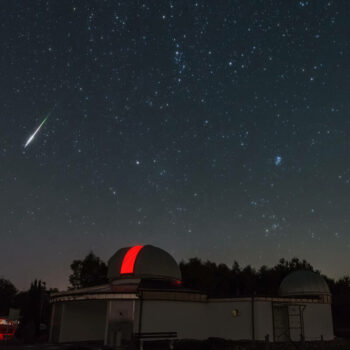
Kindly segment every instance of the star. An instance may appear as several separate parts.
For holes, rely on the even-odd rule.
[[[274,163],[276,167],[277,165],[277,167],[281,165],[283,160],[282,156],[278,155],[276,155],[274,159]]]

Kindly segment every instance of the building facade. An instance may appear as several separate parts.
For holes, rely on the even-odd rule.
[[[117,346],[126,345],[138,338],[146,337],[188,339],[202,340],[213,337],[235,340],[264,340],[267,335],[271,341],[279,342],[288,341],[298,341],[302,337],[308,341],[324,339],[330,340],[334,339],[331,309],[331,298],[328,286],[321,276],[313,272],[301,271],[290,274],[281,284],[279,296],[273,297],[231,298],[222,299],[210,298],[205,294],[181,288],[181,273],[175,260],[165,251],[152,246],[137,246],[119,250],[109,259],[108,285],[57,293],[52,296],[53,307],[50,334],[50,340],[56,343],[90,341],[98,341],[106,345]]]

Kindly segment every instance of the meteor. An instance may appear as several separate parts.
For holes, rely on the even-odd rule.
[[[36,135],[47,120],[49,116],[47,116],[41,123],[37,129],[35,131],[28,139],[24,146],[25,149],[31,142],[32,142]]]

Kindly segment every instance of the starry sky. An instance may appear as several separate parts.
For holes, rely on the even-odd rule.
[[[330,277],[339,277],[349,272],[350,237],[349,233],[350,187],[350,41],[350,1],[220,0],[166,0],[162,1],[132,0],[15,0],[1,3],[0,139],[0,276],[10,279],[19,289],[26,288],[34,278],[42,278],[51,287],[65,288],[68,284],[69,266],[73,259],[83,258],[91,249],[106,261],[117,249],[134,244],[152,244],[169,251],[178,260],[195,256],[231,265],[236,258],[242,265],[273,265],[282,257],[289,258],[296,256],[306,259]],[[47,120],[27,148],[24,144],[47,116]]]

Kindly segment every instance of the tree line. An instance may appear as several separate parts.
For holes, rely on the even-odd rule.
[[[198,258],[192,258],[187,261],[181,261],[179,265],[182,275],[182,283],[183,287],[201,291],[211,296],[221,297],[236,296],[250,296],[255,295],[272,296],[276,296],[281,282],[290,272],[301,270],[309,270],[321,274],[321,272],[313,267],[309,262],[295,257],[289,260],[281,258],[275,266],[271,267],[264,265],[257,269],[249,265],[243,267],[235,260],[230,268],[225,264],[219,264],[209,261],[203,261]],[[104,262],[91,251],[83,260],[74,260],[70,266],[72,271],[69,277],[70,289],[74,289],[94,286],[108,283],[107,276],[107,264]],[[338,279],[333,279],[325,275],[322,275],[327,282],[333,295],[346,295],[350,294],[350,276],[345,276]]]

